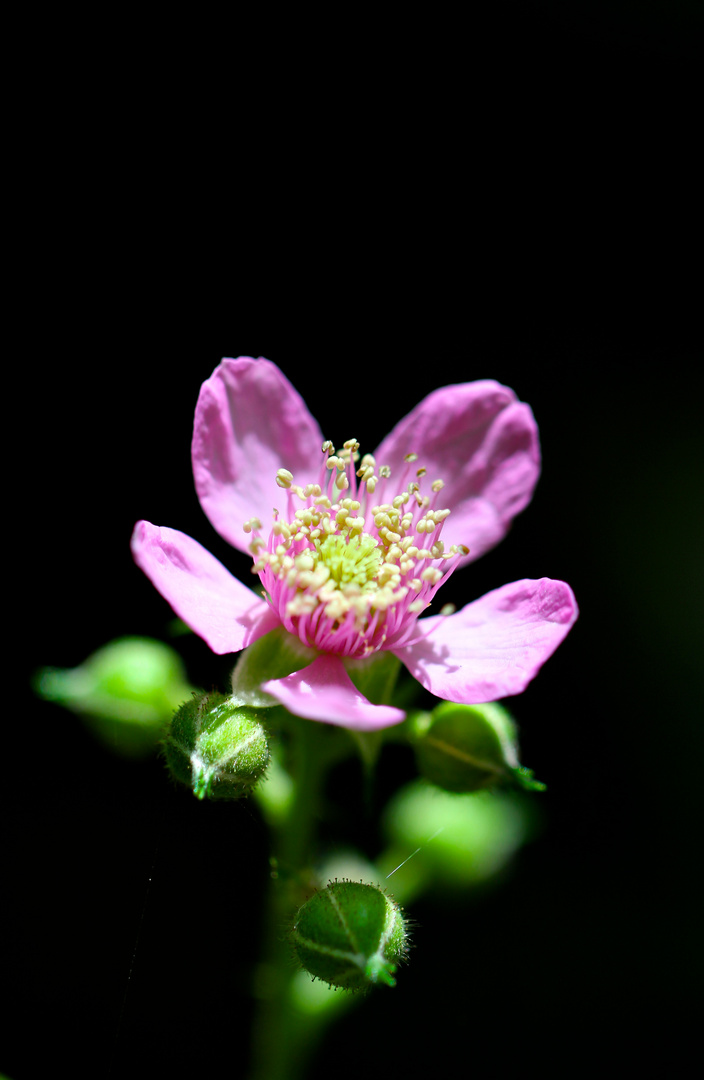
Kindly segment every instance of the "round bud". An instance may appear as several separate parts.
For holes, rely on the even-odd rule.
[[[334,881],[311,897],[298,911],[291,936],[295,955],[304,969],[331,986],[354,990],[363,989],[380,982],[394,987],[396,965],[406,957],[408,942],[406,923],[400,907],[379,887],[350,881]]]
[[[535,835],[539,822],[535,812],[535,802],[516,791],[483,791],[465,794],[457,794],[443,791],[420,778],[401,788],[385,807],[382,824],[389,848],[376,862],[380,872],[393,873],[394,889],[399,891],[405,903],[428,888],[463,889],[491,879],[505,867],[523,844]]]
[[[414,728],[414,748],[419,771],[425,778],[447,791],[461,793],[472,792],[501,783],[512,782],[524,787],[541,790],[545,787],[532,779],[532,773],[519,765],[516,726],[509,714],[503,707],[495,703],[468,705],[444,702],[429,713],[423,713],[416,718]]]
[[[144,755],[154,750],[168,725],[174,709],[191,691],[183,664],[177,653],[164,643],[147,638],[127,637],[114,640],[91,655],[78,667],[71,669],[45,668],[38,672],[33,687],[41,697],[58,703],[82,717],[100,739],[116,752],[131,756]]]
[[[176,712],[164,744],[164,755],[170,771],[177,780],[191,787],[197,798],[236,799],[248,793],[263,775],[269,762],[269,749],[267,736],[256,711],[248,707],[237,707],[221,693],[196,694]]]

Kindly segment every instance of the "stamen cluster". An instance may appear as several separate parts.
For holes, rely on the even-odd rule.
[[[259,574],[267,599],[288,631],[297,635],[304,644],[324,652],[363,658],[376,650],[410,643],[418,614],[429,606],[438,588],[468,549],[463,545],[453,545],[446,551],[439,534],[450,511],[436,506],[443,480],[432,481],[430,496],[420,493],[427,470],[419,467],[409,481],[417,455],[406,455],[406,467],[392,489],[390,468],[377,465],[372,455],[366,453],[360,463],[357,440],[349,439],[338,454],[328,440],[322,446],[323,460],[318,484],[296,485],[292,472],[279,468],[275,482],[288,495],[285,515],[274,509],[274,523],[265,541],[260,520],[253,518],[243,528],[254,535],[250,548],[255,560],[251,572]],[[378,502],[370,498],[379,486]]]

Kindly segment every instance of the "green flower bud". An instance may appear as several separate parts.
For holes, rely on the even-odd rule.
[[[191,691],[181,659],[173,649],[161,642],[147,638],[125,637],[114,641],[93,653],[81,666],[71,669],[45,668],[39,671],[34,681],[34,690],[43,698],[61,705],[82,717],[98,737],[113,749],[126,755],[136,756],[150,752],[156,747],[175,709]]]
[[[417,715],[413,726],[415,754],[419,771],[424,777],[444,790],[459,793],[467,793],[504,783],[514,783],[527,789],[544,790],[544,785],[532,779],[532,773],[519,765],[516,725],[507,711],[495,702],[469,706],[445,701],[431,712]]]
[[[291,937],[295,954],[302,967],[311,974],[332,986],[353,990],[365,989],[378,982],[394,987],[396,965],[405,958],[408,946],[408,933],[405,919],[399,906],[379,887],[350,881],[334,881],[311,897],[298,911]]]
[[[455,794],[443,791],[424,780],[418,779],[400,789],[386,806],[382,820],[384,833],[390,846],[376,861],[380,874],[393,877],[393,889],[408,903],[427,888],[466,888],[490,880],[506,867],[519,848],[535,834],[538,824],[535,815],[535,801],[516,791],[485,791],[469,794]]]
[[[197,798],[236,799],[248,794],[264,773],[269,761],[268,739],[257,712],[251,708],[236,706],[222,694],[214,693],[195,695],[176,712],[164,744],[164,755],[169,769],[175,779],[191,787]]]

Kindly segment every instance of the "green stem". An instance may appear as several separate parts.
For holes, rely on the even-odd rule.
[[[315,1044],[315,1027],[320,1027],[320,1018],[305,1015],[295,1008],[291,992],[296,970],[287,934],[292,926],[295,913],[317,885],[312,869],[323,781],[331,761],[339,757],[341,732],[308,721],[291,719],[289,726],[289,768],[294,784],[294,791],[284,818],[271,822],[273,859],[266,900],[264,958],[259,970],[256,991],[259,1001],[253,1032],[251,1080],[293,1080],[300,1075],[307,1062],[306,1055]]]

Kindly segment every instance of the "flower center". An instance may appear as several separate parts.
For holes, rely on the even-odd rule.
[[[437,480],[430,484],[432,495],[420,494],[426,469],[413,469],[418,455],[408,454],[401,474],[393,487],[388,467],[377,469],[372,455],[365,455],[358,470],[358,443],[352,438],[337,455],[329,441],[322,445],[323,459],[319,483],[296,486],[292,472],[280,468],[275,481],[287,494],[287,513],[282,517],[277,509],[267,542],[261,534],[261,524],[256,518],[244,524],[245,532],[255,533],[250,548],[254,556],[253,572],[259,573],[267,599],[287,629],[313,648],[342,655],[363,656],[384,647],[399,646],[410,640],[417,615],[429,605],[437,589],[468,549],[453,544],[447,552],[440,537],[443,522],[451,511],[435,506],[444,482]],[[381,501],[370,498],[379,484]]]
[[[366,533],[349,539],[340,534],[329,534],[323,541],[315,540],[315,544],[318,566],[325,566],[329,571],[329,581],[340,588],[346,585],[356,585],[363,591],[376,588],[376,577],[383,561],[381,551],[373,538]]]

